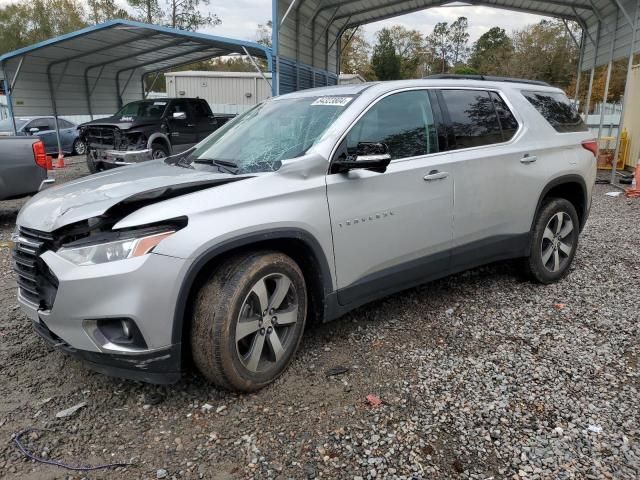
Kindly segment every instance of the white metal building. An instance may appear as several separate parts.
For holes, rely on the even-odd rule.
[[[176,72],[165,73],[166,83],[166,95],[171,98],[190,97],[198,97],[207,100],[214,113],[224,113],[239,114],[270,97],[272,92],[271,81],[271,74],[265,74],[264,77],[258,73],[248,72],[219,72],[197,71],[180,71]]]
[[[239,114],[272,96],[271,73],[266,73],[262,75],[256,72],[220,72],[198,71],[165,72],[166,84],[166,96],[170,98],[191,97],[205,98],[215,113],[222,113]],[[338,84],[347,84],[364,83],[365,79],[357,74],[340,74]]]

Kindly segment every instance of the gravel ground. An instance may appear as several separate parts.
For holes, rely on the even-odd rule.
[[[61,478],[326,478],[627,479],[640,478],[639,319],[637,296],[640,286],[640,200],[607,197],[608,186],[596,186],[591,217],[583,234],[571,276],[549,287],[521,281],[513,264],[499,264],[467,272],[363,307],[336,322],[309,328],[292,367],[273,385],[255,394],[240,396],[215,390],[191,372],[177,385],[161,387],[113,379],[89,372],[82,364],[44,346],[17,308],[9,251],[4,242],[9,238],[20,202],[0,202],[0,269],[0,440],[0,477],[36,479]],[[77,465],[124,461],[136,465],[81,474],[25,460],[12,443],[12,435],[31,426],[52,430],[25,438],[35,453]],[[86,406],[67,418],[56,418],[56,413],[85,401]],[[83,174],[81,162],[55,175],[67,178]],[[371,393],[383,402],[375,409],[364,400]],[[348,372],[327,377],[327,370],[341,365]]]

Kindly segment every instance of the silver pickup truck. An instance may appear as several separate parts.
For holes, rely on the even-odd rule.
[[[51,167],[51,158],[47,157],[44,144],[38,137],[14,136],[16,137],[0,137],[0,200],[19,197],[35,193],[55,180],[48,178],[48,171]]]

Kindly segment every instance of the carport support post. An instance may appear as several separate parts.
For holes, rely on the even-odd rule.
[[[61,158],[63,155],[61,143],[60,133],[57,108],[55,97],[55,93],[51,76],[51,63],[47,68],[47,75],[49,90],[51,98],[51,103],[55,122],[56,132],[56,136],[58,147],[58,158]]]
[[[614,154],[613,168],[612,168],[610,181],[612,185],[614,184],[617,164],[617,160],[619,153],[621,136],[624,126],[624,115],[628,99],[627,90],[631,81],[634,55],[634,49],[637,39],[640,8],[640,1],[636,5],[636,10],[634,16],[634,23],[632,27],[633,32],[631,44],[631,50],[628,61],[626,80],[620,119]]]
[[[581,83],[582,67],[582,63],[584,58],[584,54],[586,37],[584,29],[581,36],[580,47],[580,51],[578,63],[575,92],[574,99],[574,103],[577,107],[578,102]]]
[[[14,114],[13,110],[12,93],[12,89],[13,85],[10,85],[9,80],[6,74],[7,70],[6,69],[6,62],[3,62],[0,66],[0,71],[2,71],[2,75],[4,79],[5,83],[5,89],[8,109],[10,118],[11,118],[13,129],[13,134],[17,136],[17,128]]]
[[[605,106],[606,108],[607,103],[611,77],[613,65],[613,61],[614,49],[616,38],[616,33],[618,21],[617,20],[617,15],[614,30],[613,39],[611,43],[609,55],[609,59],[607,71],[607,75],[603,97],[603,101],[600,116],[598,132],[598,138],[602,137],[602,130],[604,122]]]
[[[591,101],[595,72],[598,51],[599,47],[599,43],[601,30],[601,24],[599,21],[597,25],[597,30],[596,41],[594,45],[594,56],[593,63],[590,74],[590,79],[588,92],[587,97],[585,104],[585,121],[589,114],[589,110]]]

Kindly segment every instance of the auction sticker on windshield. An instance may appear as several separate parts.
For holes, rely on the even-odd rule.
[[[347,105],[352,99],[352,97],[328,96],[323,97],[319,97],[310,105],[334,106],[338,106],[342,107]]]

